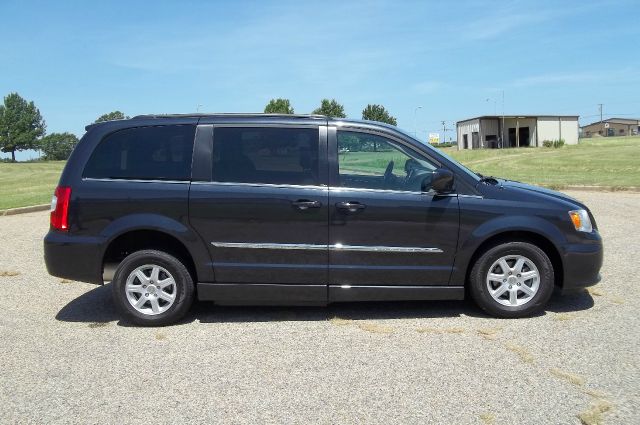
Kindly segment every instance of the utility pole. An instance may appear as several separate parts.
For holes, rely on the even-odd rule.
[[[600,116],[600,121],[602,124],[603,118],[603,104],[598,104],[599,108]]]
[[[502,90],[502,117],[501,136],[500,147],[503,148],[504,146],[504,119],[505,121],[504,114],[504,90]]]
[[[446,121],[442,120],[444,121],[441,121],[443,128],[443,142],[440,143],[446,143]]]
[[[603,136],[606,136],[605,131],[603,120],[603,104],[598,104],[599,108],[600,116],[600,122]]]

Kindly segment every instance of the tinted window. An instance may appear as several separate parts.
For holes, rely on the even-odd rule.
[[[213,181],[222,182],[234,182],[276,184],[315,185],[319,184],[318,173],[319,166],[318,159],[318,148],[319,132],[317,128],[242,128],[220,127],[214,129],[213,154]]]
[[[133,128],[119,131],[106,136],[95,149],[84,171],[84,177],[99,178],[143,179],[164,180],[189,180],[191,175],[191,164],[195,126],[184,125],[162,126]]]
[[[371,134],[347,131],[337,131],[338,149],[339,180],[342,187],[412,191],[420,191],[425,179],[429,179],[436,166],[420,156],[415,152],[395,142],[383,137]]]

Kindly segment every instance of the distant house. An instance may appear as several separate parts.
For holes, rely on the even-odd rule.
[[[609,118],[602,121],[598,121],[584,126],[580,128],[582,136],[586,138],[602,136],[606,137],[617,136],[632,136],[640,134],[640,119],[614,118]]]
[[[503,148],[514,147],[539,147],[543,145],[543,141],[548,140],[550,141],[564,139],[565,144],[578,144],[578,116],[524,115],[515,116],[511,115],[506,116],[481,116],[457,122],[457,140],[459,149]]]

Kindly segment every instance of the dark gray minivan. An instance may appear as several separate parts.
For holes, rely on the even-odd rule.
[[[561,193],[513,181],[477,175],[449,157],[392,126],[379,123],[327,118],[322,116],[246,114],[201,114],[193,115],[152,115],[91,125],[69,159],[53,197],[50,230],[45,239],[45,260],[50,275],[97,284],[111,281],[115,301],[126,318],[141,325],[163,325],[177,321],[186,313],[195,297],[221,304],[265,304],[320,305],[343,301],[463,299],[466,290],[483,310],[498,317],[523,317],[542,310],[556,286],[566,291],[598,283],[603,254],[602,242],[594,218],[585,205]]]

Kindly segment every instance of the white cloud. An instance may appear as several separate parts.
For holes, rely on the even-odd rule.
[[[624,69],[593,71],[585,71],[569,73],[549,73],[530,76],[516,79],[510,84],[515,87],[525,87],[545,85],[568,84],[575,84],[596,83],[608,81],[614,81],[618,83],[623,82],[632,82],[640,80],[640,72],[629,68]]]

